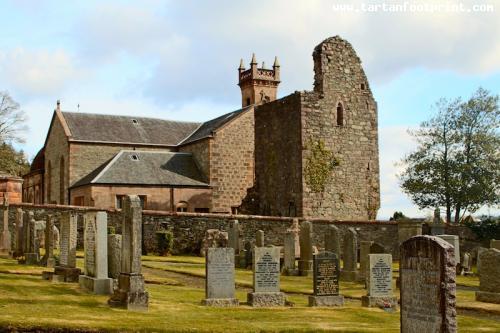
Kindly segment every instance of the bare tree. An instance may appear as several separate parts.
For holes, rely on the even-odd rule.
[[[0,143],[5,142],[16,142],[20,143],[24,142],[24,138],[22,137],[22,133],[27,130],[25,113],[20,109],[20,105],[5,91],[0,91]]]

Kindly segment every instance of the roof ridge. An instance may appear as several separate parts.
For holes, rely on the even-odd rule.
[[[81,115],[103,116],[114,117],[122,117],[134,119],[144,119],[157,120],[173,122],[180,123],[197,124],[201,124],[204,122],[192,121],[174,120],[162,118],[148,117],[141,116],[123,115],[106,114],[102,113],[90,113],[86,112],[66,111],[62,111],[60,112],[64,114]]]

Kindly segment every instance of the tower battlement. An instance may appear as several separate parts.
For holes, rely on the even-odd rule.
[[[277,95],[277,88],[280,82],[280,66],[276,56],[272,69],[266,69],[264,61],[259,69],[256,59],[255,54],[253,54],[249,69],[245,69],[242,58],[238,69],[239,79],[238,85],[240,86],[242,94],[242,107],[254,104],[263,104],[275,100]]]

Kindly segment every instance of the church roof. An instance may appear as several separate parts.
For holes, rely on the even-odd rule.
[[[196,130],[200,125],[200,123],[175,121],[151,118],[113,115],[83,113],[69,112],[62,112],[71,134],[71,140],[76,141],[124,143],[151,145],[173,146],[178,144]]]
[[[99,184],[106,185],[148,185],[182,187],[210,187],[204,182],[202,174],[198,168],[191,154],[187,153],[171,152],[143,151],[131,150],[122,150],[117,155],[71,186],[73,188],[85,185]]]

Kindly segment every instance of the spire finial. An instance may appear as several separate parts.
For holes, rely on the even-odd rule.
[[[251,64],[250,62],[251,65],[254,64],[256,65],[257,63],[255,53],[252,54]]]
[[[56,110],[59,111],[60,111],[60,107],[61,103],[59,99],[58,99],[56,103]]]
[[[275,58],[274,62],[273,67],[280,67],[279,60],[278,62],[278,58],[276,55]]]
[[[242,70],[246,69],[245,68],[244,65],[243,58],[241,58],[240,63],[239,69]]]
[[[262,63],[262,67],[260,68],[265,69],[266,69],[264,60]]]

